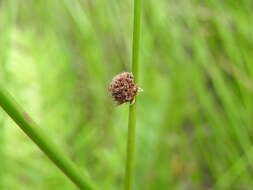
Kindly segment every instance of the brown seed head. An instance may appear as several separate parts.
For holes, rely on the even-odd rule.
[[[129,102],[132,104],[134,101],[135,96],[142,90],[134,83],[134,77],[132,73],[127,72],[123,72],[123,73],[116,75],[112,80],[109,87],[109,90],[113,98],[117,103],[119,105],[123,104],[124,103]]]

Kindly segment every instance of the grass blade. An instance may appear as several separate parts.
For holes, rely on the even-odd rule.
[[[32,120],[15,102],[8,93],[7,93],[2,89],[0,89],[0,105],[4,110],[16,123],[33,142],[50,158],[59,169],[61,169],[64,174],[78,187],[83,190],[95,190],[97,189],[95,185],[88,176],[88,174],[82,173],[79,170],[71,160],[69,160],[51,140],[52,139],[48,138]]]

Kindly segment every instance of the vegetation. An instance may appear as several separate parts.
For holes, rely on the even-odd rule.
[[[131,190],[133,186],[135,170],[134,171],[135,165],[135,158],[136,130],[137,108],[137,97],[134,97],[134,102],[130,102],[129,108],[128,125],[128,129],[127,148],[125,176],[124,181],[125,179],[124,186],[125,190]],[[134,0],[134,9],[133,30],[132,51],[132,66],[131,70],[134,77],[135,84],[139,82],[139,64],[140,50],[141,28],[141,15],[142,5],[141,0]]]
[[[138,98],[136,138],[134,189],[147,190],[167,189],[222,190],[248,190],[253,186],[252,177],[253,151],[252,147],[253,83],[253,54],[251,1],[189,0],[172,1],[162,0],[146,0],[142,8],[142,42],[138,85],[145,90]],[[124,176],[125,170],[128,111],[128,105],[114,106],[107,90],[111,78],[122,71],[130,71],[133,11],[132,1],[80,0],[40,0],[32,1],[2,0],[0,4],[0,83],[34,119],[42,129],[83,171],[88,170],[91,177],[101,189],[116,190],[124,188]],[[76,186],[68,180],[24,134],[2,110],[0,116],[0,189],[37,190],[77,190]]]

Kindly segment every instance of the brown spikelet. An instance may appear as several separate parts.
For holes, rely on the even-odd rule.
[[[134,77],[132,73],[127,72],[123,72],[123,73],[116,75],[112,80],[109,87],[109,90],[113,98],[117,103],[119,105],[120,105],[127,102],[134,103],[134,99],[138,92],[142,91],[142,89],[137,86],[134,82]]]

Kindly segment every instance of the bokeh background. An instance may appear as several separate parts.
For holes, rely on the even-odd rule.
[[[253,10],[252,0],[144,0],[143,6],[142,41],[141,49],[140,80],[139,84],[145,91],[139,96],[137,138],[135,190],[251,190],[253,186],[253,116]],[[28,0],[24,1],[14,0],[0,0],[0,75],[1,83],[43,129],[80,168],[87,168],[93,180],[104,190],[115,190],[122,189],[124,174],[128,111],[128,105],[115,107],[106,89],[112,77],[121,72],[130,70],[133,9],[132,0]],[[7,190],[76,190],[76,188],[23,133],[2,110],[0,116],[0,189]]]

